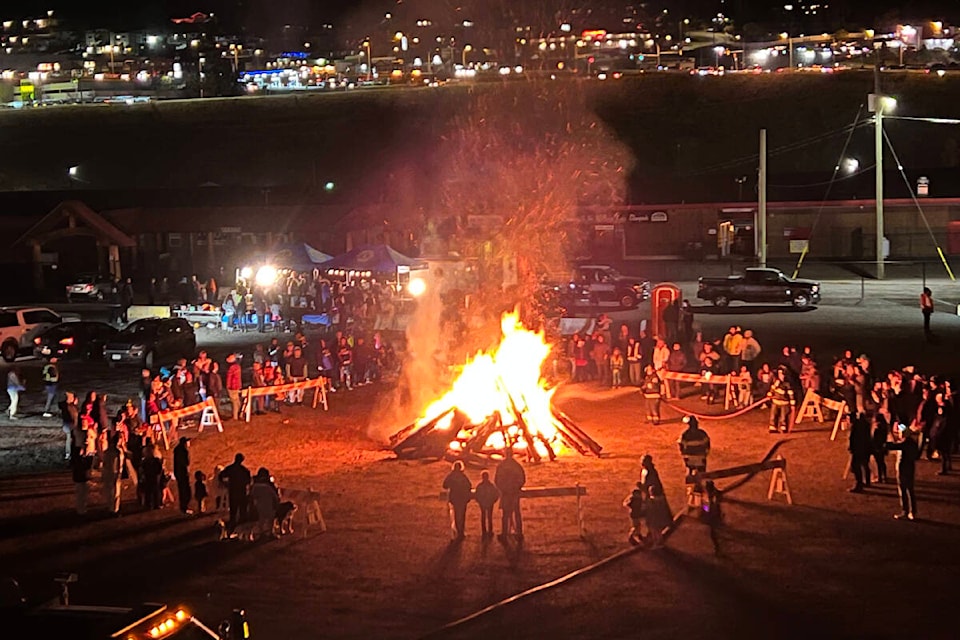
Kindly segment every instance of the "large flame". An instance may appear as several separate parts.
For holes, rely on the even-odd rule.
[[[453,420],[452,409],[456,409],[467,417],[471,426],[481,425],[499,411],[504,429],[516,449],[523,449],[528,443],[520,436],[520,427],[513,417],[520,413],[539,455],[547,455],[547,445],[556,453],[561,443],[550,405],[553,392],[541,377],[541,368],[551,349],[544,339],[543,334],[530,331],[524,327],[516,312],[504,314],[501,320],[502,340],[493,352],[479,352],[467,362],[447,393],[429,405],[416,424],[423,425],[446,413],[435,427],[441,430],[449,430]],[[486,447],[502,450],[506,443],[503,431],[496,431],[487,438]],[[470,434],[462,431],[450,443],[451,450],[459,450]]]

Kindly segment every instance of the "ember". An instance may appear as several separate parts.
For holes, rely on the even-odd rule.
[[[398,456],[464,458],[502,455],[507,447],[535,462],[547,456],[551,460],[568,448],[583,454],[592,453],[598,456],[602,448],[550,402],[554,392],[541,377],[541,367],[550,352],[550,345],[545,342],[543,334],[530,331],[523,326],[516,313],[506,313],[501,320],[502,339],[494,352],[480,352],[465,365],[447,393],[427,407],[421,418],[392,436],[389,442]]]

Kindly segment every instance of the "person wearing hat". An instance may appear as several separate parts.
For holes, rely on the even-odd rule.
[[[178,489],[179,506],[182,513],[187,514],[193,513],[188,508],[192,497],[191,492],[191,477],[189,471],[190,460],[189,455],[189,438],[185,437],[180,437],[178,445],[174,448],[173,457],[173,470]]]
[[[788,432],[793,420],[793,415],[796,403],[795,396],[788,374],[787,366],[781,365],[777,370],[768,395],[771,400],[771,408],[769,426],[769,433]]]
[[[455,461],[450,472],[445,478],[442,485],[443,489],[448,490],[448,502],[452,511],[452,528],[455,539],[460,540],[465,537],[465,522],[466,508],[472,497],[472,484],[464,472],[464,466],[462,461]]]
[[[226,387],[231,405],[231,413],[232,419],[237,420],[239,416],[240,408],[240,392],[242,388],[242,371],[235,354],[232,353],[227,356],[226,361],[228,365],[226,375]]]
[[[689,476],[696,472],[701,473],[707,471],[707,459],[710,449],[710,439],[708,434],[699,428],[698,419],[694,416],[684,416],[683,421],[687,427],[678,440],[679,450]]]
[[[43,380],[46,397],[46,401],[44,406],[43,417],[48,418],[53,417],[52,411],[56,402],[60,374],[58,367],[58,359],[52,356],[47,363],[43,366],[41,375]]]
[[[254,478],[250,492],[250,496],[257,514],[257,529],[260,534],[275,537],[274,530],[274,525],[280,504],[279,493],[268,469],[261,467]]]

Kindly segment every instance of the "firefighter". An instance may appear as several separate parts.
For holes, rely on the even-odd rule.
[[[785,366],[781,364],[777,371],[768,395],[772,402],[769,427],[769,433],[776,433],[780,431],[784,433],[788,432],[793,419],[793,414],[796,404],[795,395]]]
[[[710,449],[710,439],[708,434],[699,428],[698,419],[694,416],[687,416],[682,419],[689,427],[682,433],[678,441],[679,450],[689,475],[705,472],[707,468],[707,459]]]
[[[660,405],[663,386],[663,382],[652,365],[648,365],[641,386],[642,392],[645,399],[646,409],[646,421],[658,426],[660,419]]]

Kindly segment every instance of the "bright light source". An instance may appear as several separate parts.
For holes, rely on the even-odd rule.
[[[68,173],[70,177],[77,177],[79,169],[79,167],[77,166],[72,166],[68,168]]]
[[[571,32],[572,28],[572,25],[568,23],[564,23],[559,26],[561,27],[560,28],[561,32],[567,33]]]
[[[240,274],[243,279],[248,279],[252,277],[254,273],[251,267],[247,266],[242,268]]]
[[[851,157],[843,159],[843,171],[847,174],[853,174],[857,172],[859,168],[859,159]]]
[[[258,269],[255,279],[256,284],[261,287],[267,287],[272,285],[276,282],[278,274],[276,268],[270,265],[264,265]]]
[[[943,77],[946,73],[947,72],[943,69],[940,69],[936,72],[939,77]]]
[[[423,279],[419,278],[411,278],[409,283],[407,287],[408,291],[412,296],[417,297],[421,296],[426,290],[426,283]]]
[[[885,112],[893,111],[897,105],[897,101],[895,98],[888,96],[882,96],[882,105]]]

